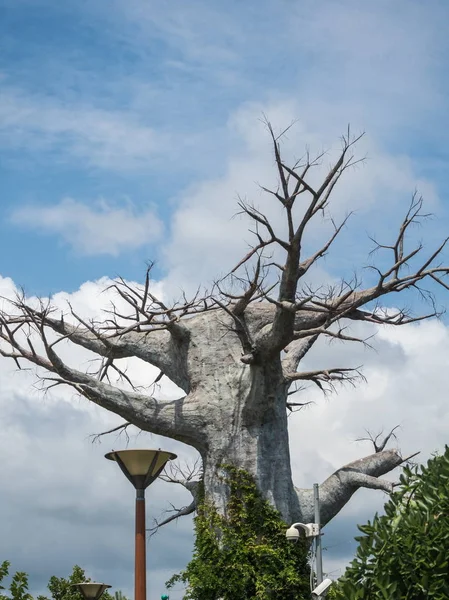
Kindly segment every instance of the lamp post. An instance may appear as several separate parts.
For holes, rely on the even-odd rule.
[[[317,585],[321,584],[323,580],[323,563],[322,554],[321,533],[320,512],[319,489],[319,485],[315,483],[313,486],[314,496],[314,509],[315,523],[317,526],[319,533],[315,538],[316,560],[317,570],[316,574],[317,580]]]
[[[145,515],[145,489],[156,480],[168,461],[176,458],[176,454],[160,450],[130,449],[110,452],[106,454],[105,458],[117,462],[122,471],[136,489],[135,520],[135,600],[146,600],[146,538]]]
[[[72,587],[75,587],[81,594],[85,600],[99,600],[102,595],[106,589],[110,588],[111,586],[107,584],[94,582],[81,582],[83,583],[72,584]]]

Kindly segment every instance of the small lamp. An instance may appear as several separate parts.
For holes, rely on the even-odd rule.
[[[99,600],[102,595],[106,589],[110,588],[111,586],[107,584],[95,582],[81,582],[83,583],[72,584],[72,587],[75,587],[81,594],[85,600]]]

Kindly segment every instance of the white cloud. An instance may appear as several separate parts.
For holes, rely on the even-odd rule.
[[[87,256],[98,255],[109,255],[116,256],[124,251],[135,249],[145,245],[152,245],[160,239],[163,227],[153,208],[137,211],[132,205],[114,206],[103,200],[90,206],[70,198],[65,198],[58,204],[51,206],[24,206],[14,211],[11,218],[13,223],[39,232],[58,235],[75,250],[79,253]]]
[[[79,102],[67,105],[57,97],[29,94],[4,84],[0,100],[0,141],[3,146],[24,150],[32,148],[42,151],[56,150],[59,154],[59,162],[66,153],[93,165],[118,170],[144,166],[167,150],[168,137],[163,137],[144,121],[127,111],[102,109]]]

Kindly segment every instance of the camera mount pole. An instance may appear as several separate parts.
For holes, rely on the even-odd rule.
[[[322,553],[321,536],[320,513],[319,490],[319,484],[313,484],[314,498],[314,505],[315,517],[314,519],[315,523],[318,527],[318,534],[315,538],[316,558],[316,569],[317,585],[321,584],[323,580],[323,572]]]

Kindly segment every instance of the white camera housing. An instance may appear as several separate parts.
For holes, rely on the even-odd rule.
[[[312,523],[306,524],[300,523],[293,523],[290,527],[286,532],[286,536],[288,540],[297,542],[301,536],[299,530],[301,529],[304,533],[305,538],[316,537],[321,534],[320,533],[318,524]]]
[[[312,592],[312,598],[319,598],[326,593],[329,588],[332,584],[334,582],[330,579],[326,577]]]

